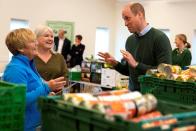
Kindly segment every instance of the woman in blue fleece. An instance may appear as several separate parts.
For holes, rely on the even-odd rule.
[[[55,91],[61,90],[62,88],[65,84],[64,77],[60,77],[56,79],[51,80],[47,83],[46,83],[42,80],[35,67],[33,60],[33,58],[37,55],[36,38],[35,34],[29,29],[21,28],[22,29],[18,29],[14,30],[8,34],[5,41],[7,46],[9,50],[13,55],[13,56],[10,62],[6,67],[5,72],[4,70],[3,80],[9,82],[21,84],[25,84],[27,88],[26,91],[26,101],[25,122],[25,131],[35,131],[36,127],[40,126],[40,114],[38,110],[37,104],[37,100],[39,96],[47,96],[50,92]]]

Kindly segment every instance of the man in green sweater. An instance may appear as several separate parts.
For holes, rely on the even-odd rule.
[[[139,82],[138,81],[138,77],[146,73],[147,69],[157,68],[157,66],[161,63],[166,63],[171,64],[171,51],[172,53],[171,45],[167,36],[162,32],[152,27],[146,22],[145,17],[145,12],[143,6],[139,3],[135,3],[131,4],[129,3],[124,7],[122,12],[122,16],[127,27],[130,33],[133,33],[127,39],[125,47],[126,51],[122,50],[121,51],[123,58],[126,62],[123,63],[123,64],[115,60],[115,58],[108,53],[99,52],[99,56],[103,58],[107,63],[114,65],[115,69],[122,74],[130,76],[129,77],[129,89],[133,91],[134,90],[140,90]]]

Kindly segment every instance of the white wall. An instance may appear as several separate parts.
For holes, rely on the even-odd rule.
[[[0,22],[1,20],[0,29],[1,29],[0,34],[0,73],[3,69],[3,68],[8,61],[8,51],[5,45],[5,38],[10,29],[10,18],[18,18],[22,19],[29,20],[30,28],[34,29],[37,25],[41,24],[45,24],[46,20],[69,21],[75,23],[75,29],[74,34],[82,34],[84,38],[83,42],[86,46],[85,52],[84,56],[94,54],[95,35],[96,27],[108,27],[110,31],[110,45],[114,45],[114,37],[115,29],[114,31],[115,21],[115,0],[54,0],[14,0],[0,0]],[[110,46],[110,52],[114,53],[114,46]]]
[[[115,56],[119,57],[121,56],[119,50],[124,47],[126,39],[130,34],[126,28],[122,19],[121,12],[122,8],[125,3],[121,2],[116,2],[116,0],[54,0],[56,1],[48,0],[0,0],[0,22],[1,20],[0,29],[0,73],[8,61],[8,51],[5,45],[4,41],[6,36],[10,29],[10,18],[18,18],[22,19],[29,20],[30,27],[33,29],[40,24],[44,24],[48,20],[69,21],[75,23],[75,34],[81,33],[84,37],[83,43],[86,45],[85,56],[89,55],[94,53],[95,33],[96,27],[108,27],[110,30],[110,50],[111,54],[115,54]],[[148,0],[148,2],[142,2],[145,8],[147,21],[153,26],[157,28],[166,28],[171,30],[171,35],[170,40],[174,48],[173,42],[175,34],[181,33],[185,33],[187,36],[189,41],[192,43],[193,33],[196,28],[196,14],[195,16],[196,8],[196,0]],[[126,1],[132,1],[141,2],[141,0],[123,0]],[[116,55],[115,52],[119,52]],[[194,60],[196,56],[194,54]]]
[[[136,2],[140,2],[142,3],[145,9],[147,22],[148,22],[154,27],[164,29],[170,29],[171,33],[170,41],[172,45],[173,49],[175,47],[174,40],[176,34],[183,33],[187,35],[188,41],[192,44],[193,39],[194,31],[196,28],[196,14],[195,16],[196,10],[196,1],[194,0],[148,0],[148,2],[143,2],[136,0],[125,0],[127,1]],[[118,2],[118,4],[116,4],[117,9],[116,14],[116,20],[118,24],[116,27],[117,32],[116,43],[116,47],[120,47],[118,46],[124,47],[124,43],[126,39],[130,34],[127,30],[121,17],[121,10],[125,3],[123,2]],[[193,54],[194,63],[192,64],[196,64],[196,56],[194,55]],[[120,52],[114,55],[117,57],[121,56],[120,55]],[[193,48],[191,48],[192,53],[193,52]]]

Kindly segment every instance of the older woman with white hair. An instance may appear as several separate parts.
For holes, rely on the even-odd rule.
[[[37,69],[39,73],[43,78],[46,81],[57,78],[62,76],[66,78],[64,79],[67,79],[68,72],[66,63],[62,55],[58,53],[56,53],[52,51],[54,44],[54,35],[53,31],[50,27],[42,25],[39,25],[35,30],[35,32],[38,44],[37,42],[38,55],[34,58],[34,59]]]

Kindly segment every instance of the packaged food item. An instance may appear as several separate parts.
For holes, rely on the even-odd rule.
[[[147,94],[143,96],[135,99],[134,100],[136,104],[137,110],[137,116],[140,116],[149,112],[153,111],[157,106],[157,100],[154,96],[150,94]]]
[[[108,108],[109,108],[108,105],[102,103],[98,101],[97,103],[92,104],[91,109],[93,109],[105,114]]]
[[[196,76],[189,76],[189,79],[188,77],[187,82],[196,82]]]
[[[162,63],[158,65],[157,69],[159,73],[166,73],[166,69],[165,68],[170,65],[163,63]]]
[[[95,95],[98,96],[106,96],[110,95],[110,91],[104,91],[100,92],[97,94]]]
[[[187,70],[182,70],[181,73],[181,75],[190,75],[190,69],[185,69]]]
[[[124,89],[120,90],[116,90],[110,91],[110,95],[121,95],[129,93],[129,90],[127,89]]]
[[[103,91],[97,94],[97,96],[101,96],[114,95],[120,95],[125,94],[131,92],[127,89],[123,89],[121,90],[117,90],[107,91]]]
[[[159,73],[158,72],[158,70],[156,69],[149,69],[146,71],[146,75],[155,76],[155,74]]]
[[[170,73],[173,73],[180,74],[182,70],[182,68],[180,66],[174,65],[172,67],[172,72]]]
[[[168,80],[175,80],[180,76],[177,74],[168,74],[167,77]]]
[[[97,96],[98,100],[101,101],[118,101],[133,100],[137,98],[142,96],[142,95],[141,93],[137,91],[126,93],[124,93],[128,91],[126,90],[121,90],[123,91],[118,92],[120,91],[115,91],[107,92],[106,94],[106,92],[102,94]]]
[[[120,100],[132,100],[136,99],[143,96],[142,95],[140,92],[136,91],[132,92],[131,92],[124,94],[123,94],[119,96],[120,98]]]
[[[144,97],[146,98],[147,102],[147,112],[150,112],[154,110],[155,109],[156,109],[158,101],[157,100],[154,95],[150,94],[145,94]]]
[[[137,123],[143,120],[152,119],[153,118],[157,118],[162,116],[161,112],[157,111],[153,111],[153,112],[148,113],[144,115],[131,119],[132,122],[136,122]]]
[[[110,118],[114,116],[120,116],[121,118],[126,120],[129,119],[133,118],[136,114],[136,106],[134,102],[130,100],[126,101],[111,102],[107,103],[108,106],[106,110],[106,115],[107,113],[108,118]]]
[[[64,93],[63,96],[64,100],[72,103],[75,105],[80,105],[80,103],[86,100],[96,101],[98,99],[96,98],[90,94],[88,93]]]
[[[187,125],[189,126],[177,127],[172,130],[173,131],[195,131],[196,129],[196,125]]]
[[[87,108],[88,109],[95,109],[99,110],[99,107],[95,107],[97,108],[93,107],[98,104],[99,104],[99,102],[97,98],[93,99],[87,100],[84,100],[80,101],[79,105]],[[100,111],[101,111],[101,110],[100,109]]]
[[[147,122],[143,124],[142,123],[142,128],[145,129],[147,129],[159,126],[165,125],[169,125],[177,123],[177,119],[175,118],[169,118],[171,119],[161,120],[156,120],[151,122]]]
[[[180,66],[175,65],[171,65],[162,63],[163,64],[159,64],[159,66],[157,68],[158,72],[168,74],[172,74],[173,73],[177,74],[181,73],[181,69],[182,70]]]
[[[153,75],[156,77],[162,79],[166,79],[167,75],[164,73],[157,73]]]
[[[120,97],[115,95],[108,95],[106,96],[99,96],[96,98],[100,101],[120,101]]]
[[[140,97],[134,100],[136,104],[137,110],[137,116],[143,115],[143,114],[147,113],[147,109],[148,111],[147,106],[147,101],[144,97]]]
[[[196,77],[196,66],[193,66],[189,67],[190,71],[190,75]]]
[[[179,76],[175,79],[178,81],[187,82],[190,77],[189,75],[177,75]]]

